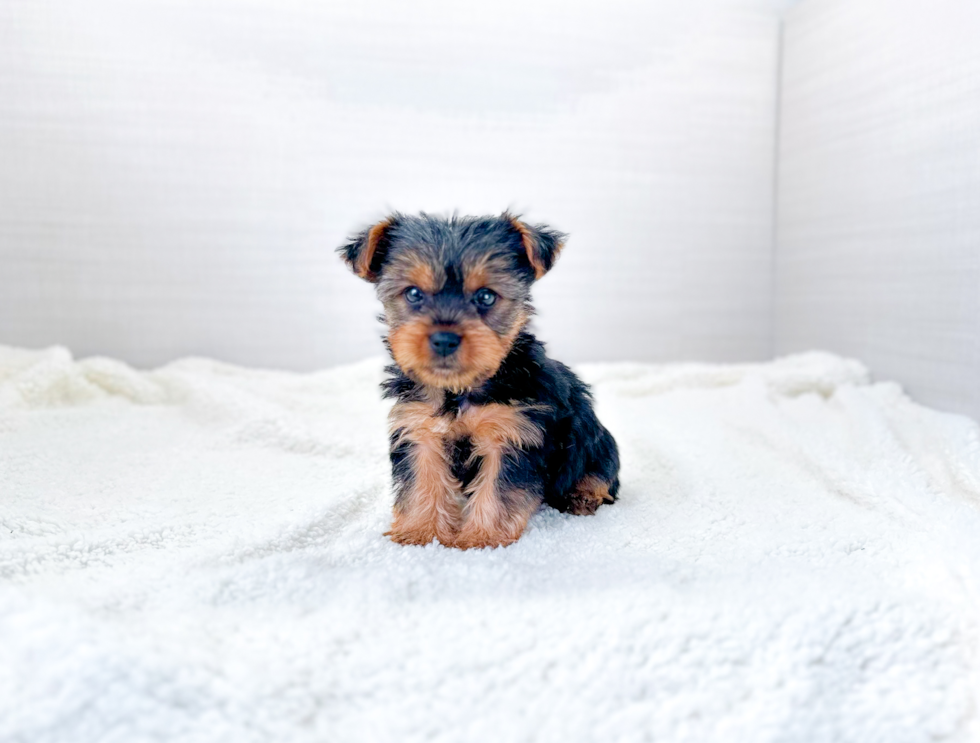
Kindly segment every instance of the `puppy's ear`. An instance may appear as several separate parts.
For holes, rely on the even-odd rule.
[[[372,283],[377,282],[390,245],[390,230],[399,223],[400,215],[395,213],[382,221],[352,236],[348,242],[336,250],[355,274]]]
[[[535,279],[539,279],[552,268],[563,246],[566,235],[550,228],[545,225],[529,225],[523,222],[517,217],[505,212],[503,216],[519,234],[530,265],[534,272]]]

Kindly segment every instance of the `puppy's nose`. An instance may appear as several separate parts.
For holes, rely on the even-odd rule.
[[[454,353],[460,344],[461,340],[460,335],[450,332],[441,331],[430,334],[429,341],[430,345],[434,353],[439,356],[444,357],[448,356]]]

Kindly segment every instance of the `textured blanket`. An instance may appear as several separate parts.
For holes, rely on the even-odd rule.
[[[980,428],[967,418],[935,412],[913,403],[893,383],[874,383],[859,363],[816,352],[758,365],[591,365],[578,368],[595,389],[599,416],[619,440],[623,462],[621,500],[590,518],[540,510],[519,542],[507,548],[461,552],[439,546],[401,547],[384,538],[391,507],[386,456],[386,405],[379,400],[380,359],[306,375],[250,370],[192,358],[146,373],[107,359],[75,360],[62,348],[35,352],[0,347],[0,740],[7,742],[268,741],[880,741],[975,740],[980,733]]]

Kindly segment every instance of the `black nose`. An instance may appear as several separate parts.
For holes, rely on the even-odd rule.
[[[448,356],[455,352],[461,342],[461,338],[458,334],[450,332],[437,332],[430,335],[429,340],[430,345],[435,354],[443,357]]]

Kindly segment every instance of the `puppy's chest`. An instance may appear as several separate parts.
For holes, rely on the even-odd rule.
[[[389,416],[391,433],[395,440],[406,439],[416,444],[438,447],[443,450],[456,478],[465,484],[471,480],[479,469],[480,460],[487,456],[498,456],[509,449],[530,449],[543,444],[543,432],[528,415],[529,407],[518,404],[494,403],[476,404],[464,399],[449,398],[441,400],[399,402],[394,405]]]
[[[475,407],[480,407],[454,396],[447,396],[441,406],[432,406],[432,416],[441,420],[436,425],[444,430],[441,436],[441,444],[445,451],[451,474],[459,483],[464,494],[468,492],[468,488],[479,472],[483,459],[474,451],[473,438],[477,414],[470,411]]]

